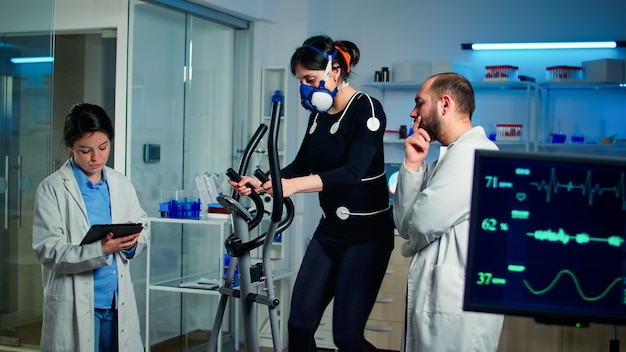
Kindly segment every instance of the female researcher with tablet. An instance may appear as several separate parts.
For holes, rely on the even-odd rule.
[[[61,168],[42,181],[36,192],[33,226],[33,250],[42,266],[44,297],[44,311],[40,346],[42,351],[142,351],[143,347],[140,333],[140,326],[133,287],[130,275],[129,260],[137,256],[147,245],[149,233],[146,227],[147,215],[140,206],[134,187],[125,176],[106,166],[114,133],[111,120],[103,109],[96,105],[81,103],[73,106],[67,114],[64,129],[64,142],[70,153],[70,158]],[[139,227],[135,233],[120,237],[108,232],[103,238],[90,243],[80,244],[93,224],[143,223],[143,230]]]

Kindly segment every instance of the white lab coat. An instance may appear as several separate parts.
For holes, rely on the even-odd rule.
[[[412,352],[459,352],[466,351],[489,352],[497,349],[504,316],[462,311],[469,228],[469,219],[475,149],[497,149],[496,145],[488,140],[482,127],[474,127],[447,147],[441,147],[439,160],[428,165],[423,165],[417,173],[401,166],[394,201],[394,219],[400,235],[408,241],[403,244],[402,255],[412,258],[408,275],[406,324],[401,351]]]
[[[65,351],[88,352],[94,351],[94,305],[93,270],[111,263],[112,255],[106,261],[99,241],[83,246],[78,245],[90,227],[85,206],[70,163],[66,162],[58,171],[44,179],[37,189],[36,193],[33,226],[33,250],[42,266],[44,297],[43,323],[40,350],[59,352]],[[133,286],[130,275],[129,259],[119,252],[116,256],[118,271],[119,287],[118,310],[118,334],[120,351],[138,352],[143,351],[138,314]],[[138,241],[135,257],[145,249],[149,238],[149,230],[147,226],[147,215],[141,208],[134,188],[126,176],[108,167],[106,171],[110,190],[112,223],[141,222],[145,227]]]

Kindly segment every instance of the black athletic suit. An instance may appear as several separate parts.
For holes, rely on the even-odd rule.
[[[388,208],[389,198],[384,171],[383,136],[386,125],[386,117],[380,102],[362,93],[356,93],[351,102],[344,111],[334,114],[321,113],[310,115],[306,134],[294,161],[282,170],[281,176],[285,178],[317,174],[322,178],[323,190],[318,194],[323,215],[307,249],[294,286],[289,323],[289,351],[316,351],[313,337],[325,309],[333,297],[333,336],[335,344],[342,352],[376,350],[363,337],[364,327],[374,303],[387,266],[393,245],[393,228],[391,212]]]

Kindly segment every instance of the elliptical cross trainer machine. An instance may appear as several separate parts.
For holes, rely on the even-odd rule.
[[[267,231],[254,239],[250,239],[250,231],[260,224],[264,214],[263,200],[254,190],[249,197],[257,208],[254,217],[239,201],[239,196],[234,190],[231,196],[220,195],[217,200],[231,215],[234,233],[225,240],[226,251],[231,257],[223,283],[219,290],[221,295],[208,346],[208,352],[217,352],[218,339],[228,298],[233,297],[240,300],[245,339],[246,352],[259,352],[258,320],[254,303],[268,306],[274,351],[278,352],[282,351],[282,343],[280,335],[277,308],[280,302],[275,295],[271,262],[271,246],[276,234],[282,233],[292,222],[294,214],[294,207],[291,199],[283,197],[281,182],[275,182],[273,188],[271,220]],[[269,173],[273,180],[280,180],[280,167],[277,148],[281,101],[272,102],[272,115],[269,129],[270,133],[268,140]],[[246,171],[252,154],[267,129],[267,125],[261,124],[247,145],[239,166],[239,173],[230,168],[225,172],[231,180],[238,182]],[[251,265],[250,251],[262,245],[262,263]],[[258,168],[253,174],[264,183],[269,179],[266,173]],[[253,284],[263,282],[265,295],[257,294]],[[235,270],[238,265],[240,280],[239,288],[233,287]],[[283,218],[283,209],[286,214]]]

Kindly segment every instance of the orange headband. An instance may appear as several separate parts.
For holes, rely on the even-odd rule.
[[[336,50],[342,55],[346,63],[347,68],[346,73],[349,73],[350,71],[350,57],[347,53],[337,46],[335,46]]]

